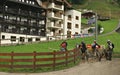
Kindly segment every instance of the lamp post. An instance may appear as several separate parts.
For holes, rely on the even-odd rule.
[[[2,40],[1,36],[2,38],[1,33],[2,25],[0,23],[0,47],[1,45],[1,38]]]

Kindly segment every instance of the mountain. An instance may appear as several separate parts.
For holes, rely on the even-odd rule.
[[[118,3],[116,1],[118,0],[85,0],[85,2],[82,3],[84,4],[79,3],[81,4],[76,3],[78,4],[73,3],[72,0],[68,0],[70,3],[71,1],[71,5],[72,4],[74,9],[81,10],[85,10],[85,9],[89,10],[93,10],[93,11],[98,13],[99,14],[103,16],[108,16],[114,18],[120,18],[120,7]],[[80,1],[84,1],[84,0],[80,0]]]

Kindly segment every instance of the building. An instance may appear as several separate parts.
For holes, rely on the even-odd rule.
[[[81,12],[74,10],[69,10],[65,11],[64,25],[63,29],[64,27],[63,31],[64,29],[64,36],[65,34],[67,38],[71,38],[73,34],[74,35],[78,35],[81,34]]]
[[[0,44],[1,44],[18,43],[19,41],[19,43],[35,41],[39,41],[41,36],[46,36],[46,9],[39,4],[39,1],[35,0],[0,0],[0,40],[1,38]]]
[[[81,30],[81,13],[75,10],[73,10],[71,9],[71,5],[65,0],[0,0],[0,40],[0,44],[11,44],[21,43],[34,42],[42,40],[49,40],[66,38],[70,37],[74,34],[80,34]],[[62,36],[65,35],[65,37]]]
[[[73,34],[80,34],[81,28],[81,12],[71,9],[71,5],[65,0],[41,0],[42,2],[42,6],[44,6],[47,10],[47,24],[46,26],[47,36],[52,36],[51,40],[52,39],[54,39],[53,37],[55,36],[56,39],[56,35],[58,38],[67,38],[69,34],[71,38],[72,33]],[[62,35],[66,37],[59,36]]]
[[[46,26],[47,36],[52,36],[48,39],[54,39],[54,37],[58,36],[56,37],[60,39],[62,37],[59,35],[64,35],[64,31],[63,33],[64,29],[64,21],[65,23],[64,19],[65,11],[67,11],[70,7],[71,9],[71,5],[65,0],[41,0],[42,2],[42,6],[44,6],[47,10],[47,25]]]

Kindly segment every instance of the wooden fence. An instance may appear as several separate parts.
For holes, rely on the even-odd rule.
[[[0,53],[0,68],[8,68],[12,69],[19,68],[30,68],[34,70],[38,68],[49,67],[53,68],[54,71],[55,69],[58,65],[63,65],[67,66],[68,64],[73,62],[75,64],[76,62],[79,58],[80,54],[79,50],[75,49],[72,50],[64,52],[59,51],[47,52],[38,52],[34,51],[33,53],[17,53],[13,52],[9,53]]]

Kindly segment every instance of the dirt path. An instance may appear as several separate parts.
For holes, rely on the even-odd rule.
[[[79,64],[78,66],[72,67],[73,68],[63,70],[50,72],[40,73],[8,73],[0,72],[0,75],[120,75],[120,59],[114,59],[111,61],[107,61],[103,59],[101,62],[92,62],[94,63],[91,62],[87,63],[89,62]]]

